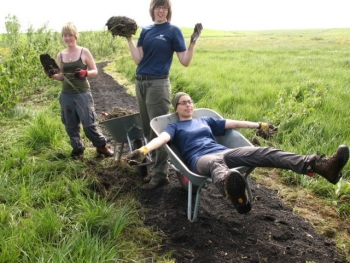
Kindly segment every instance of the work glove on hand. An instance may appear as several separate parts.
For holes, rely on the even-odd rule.
[[[75,71],[74,76],[77,78],[84,78],[88,76],[88,70],[84,70],[84,69],[77,68]]]
[[[149,152],[148,148],[146,146],[142,146],[141,148],[135,150],[127,155],[126,158],[127,163],[132,166],[134,165],[138,165],[142,164],[143,161],[146,156]]]
[[[193,34],[191,36],[190,43],[192,44],[196,44],[196,43],[199,38],[201,34],[201,32],[203,28],[201,23],[197,23],[195,26]]]
[[[271,138],[272,137],[278,132],[278,128],[273,126],[273,125],[266,123],[261,123],[260,121],[259,126],[259,127],[256,132],[256,135],[261,137],[265,139]]]

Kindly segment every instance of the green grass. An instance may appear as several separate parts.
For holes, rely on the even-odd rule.
[[[140,261],[153,252],[162,239],[162,234],[143,226],[142,212],[135,198],[124,193],[121,185],[105,196],[100,196],[90,189],[96,181],[96,168],[68,158],[71,149],[60,118],[60,110],[57,98],[61,84],[47,79],[40,69],[39,54],[46,52],[54,56],[64,47],[59,34],[48,31],[44,27],[37,32],[30,32],[19,37],[13,32],[0,38],[0,89],[15,106],[5,109],[0,106],[0,131],[2,135],[0,158],[0,262],[86,262],[122,261],[127,262]],[[324,153],[330,156],[341,143],[350,144],[348,103],[349,97],[350,40],[348,36],[350,29],[271,31],[220,31],[204,29],[191,64],[188,68],[182,67],[175,56],[171,72],[172,92],[183,91],[188,92],[196,102],[196,106],[214,109],[227,118],[269,122],[279,127],[279,132],[272,142],[265,142],[285,150],[305,154]],[[302,187],[324,201],[338,212],[338,220],[349,224],[350,208],[349,204],[350,172],[349,163],[344,170],[344,179],[335,187],[316,175],[313,179],[286,171],[279,171],[281,175],[280,182],[287,188]],[[88,47],[94,55],[96,61],[113,61],[112,70],[133,82],[136,67],[130,56],[125,39],[112,37],[106,32],[82,32],[79,44]],[[350,243],[336,235],[337,244],[350,256]],[[159,255],[159,262],[172,262],[170,255]],[[182,30],[188,42],[193,29],[186,28]],[[255,134],[252,130],[241,131],[249,139]],[[26,64],[22,60],[22,50],[28,50]],[[112,164],[105,162],[96,167],[107,167]],[[29,75],[32,81],[26,81]]]

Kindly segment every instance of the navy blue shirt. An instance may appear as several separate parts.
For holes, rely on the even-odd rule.
[[[181,52],[186,51],[186,46],[184,38],[181,30],[177,27],[167,22],[162,24],[153,24],[149,26],[143,28],[140,34],[137,45],[138,47],[142,46],[144,55],[138,66],[136,71],[136,75],[153,75],[157,76],[164,75],[169,75],[170,68],[172,64],[174,52]]]
[[[169,134],[171,138],[170,142],[174,144],[178,148],[191,171],[196,172],[196,163],[199,158],[204,155],[220,152],[229,149],[217,142],[214,136],[220,136],[225,134],[225,129],[226,119],[218,119],[210,117],[201,117],[201,118],[177,122],[168,124],[163,131]]]

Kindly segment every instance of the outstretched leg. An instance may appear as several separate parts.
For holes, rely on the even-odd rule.
[[[228,167],[246,166],[253,167],[269,167],[285,169],[293,171],[299,174],[307,174],[311,172],[315,172],[327,179],[330,183],[336,184],[342,176],[341,171],[346,164],[349,158],[349,148],[341,144],[333,156],[328,158],[323,156],[315,155],[301,155],[284,151],[270,147],[243,147],[232,149],[224,155],[224,160]]]

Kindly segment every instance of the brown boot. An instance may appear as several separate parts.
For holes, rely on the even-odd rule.
[[[346,164],[349,158],[349,148],[345,145],[340,145],[335,153],[330,157],[324,157],[324,155],[319,156],[318,155],[316,160],[311,164],[311,167],[312,171],[320,175],[329,181],[330,183],[335,184],[339,181],[342,176],[341,172],[343,168]]]
[[[168,178],[155,182],[154,183],[151,179],[151,181],[145,184],[141,187],[144,190],[151,190],[160,186],[166,185],[169,184],[169,180]]]
[[[96,147],[96,150],[98,154],[103,155],[106,157],[112,157],[114,154],[114,152],[110,150],[107,146],[102,146],[104,147]]]
[[[153,174],[149,173],[143,178],[143,182],[147,183],[151,181],[152,177],[152,175]]]
[[[251,204],[249,199],[247,190],[246,185],[246,181],[242,175],[237,171],[229,171],[226,175],[224,181],[224,189],[227,197],[230,199],[234,206],[240,214],[244,214],[248,213],[251,209]]]

